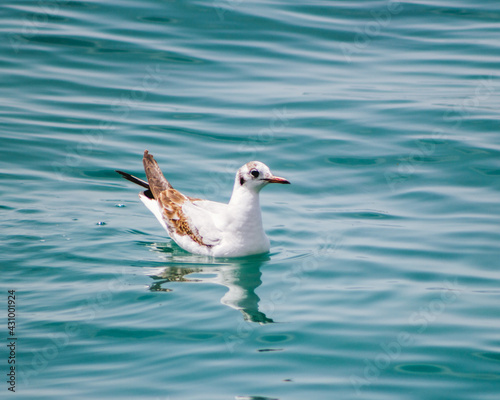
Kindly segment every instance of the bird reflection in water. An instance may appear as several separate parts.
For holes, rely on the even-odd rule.
[[[162,255],[168,265],[166,267],[156,268],[154,274],[149,276],[154,280],[150,287],[150,291],[160,291],[169,292],[173,290],[167,286],[171,282],[184,282],[191,283],[198,282],[219,284],[225,286],[229,289],[221,299],[221,303],[241,312],[245,321],[263,324],[275,322],[259,310],[260,297],[254,292],[262,284],[260,267],[271,258],[267,254],[236,259],[215,259],[210,257],[188,254],[170,243],[153,243],[148,246],[158,254]]]

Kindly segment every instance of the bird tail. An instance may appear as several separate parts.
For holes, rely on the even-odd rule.
[[[159,194],[163,191],[168,189],[172,189],[172,187],[163,174],[160,168],[155,160],[154,161],[153,155],[149,154],[147,149],[145,150],[143,160],[144,167],[148,181],[149,187],[154,196],[157,198]]]

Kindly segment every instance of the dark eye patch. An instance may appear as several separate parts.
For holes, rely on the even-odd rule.
[[[250,172],[251,174],[254,178],[258,178],[259,176],[259,171],[255,169],[252,169]]]

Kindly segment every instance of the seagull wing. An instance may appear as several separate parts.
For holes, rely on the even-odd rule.
[[[144,153],[143,162],[149,185],[151,191],[158,203],[162,219],[166,223],[169,233],[173,238],[187,236],[199,245],[210,247],[219,243],[222,237],[222,232],[216,227],[213,211],[197,204],[206,203],[203,200],[191,198],[174,189],[165,178],[157,163],[147,149]]]
[[[155,194],[163,221],[167,224],[169,234],[173,238],[187,236],[199,245],[210,247],[219,243],[222,238],[222,233],[217,227],[215,221],[215,214],[210,211],[194,203],[203,203],[203,200],[189,198],[177,190],[171,187]]]
[[[208,209],[203,206],[205,202],[199,200],[194,202],[190,201],[186,201],[183,205],[182,210],[192,231],[196,232],[206,246],[213,246],[221,242],[222,236],[222,231],[217,226],[217,214]]]
[[[228,204],[207,200],[203,200],[190,198],[192,200],[193,204],[214,214],[223,214],[227,212]]]

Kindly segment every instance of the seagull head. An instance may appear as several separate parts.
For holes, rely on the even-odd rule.
[[[257,161],[251,161],[240,168],[236,175],[236,182],[238,185],[254,191],[258,192],[265,186],[270,183],[291,184],[287,179],[273,175],[268,167],[264,163]]]

